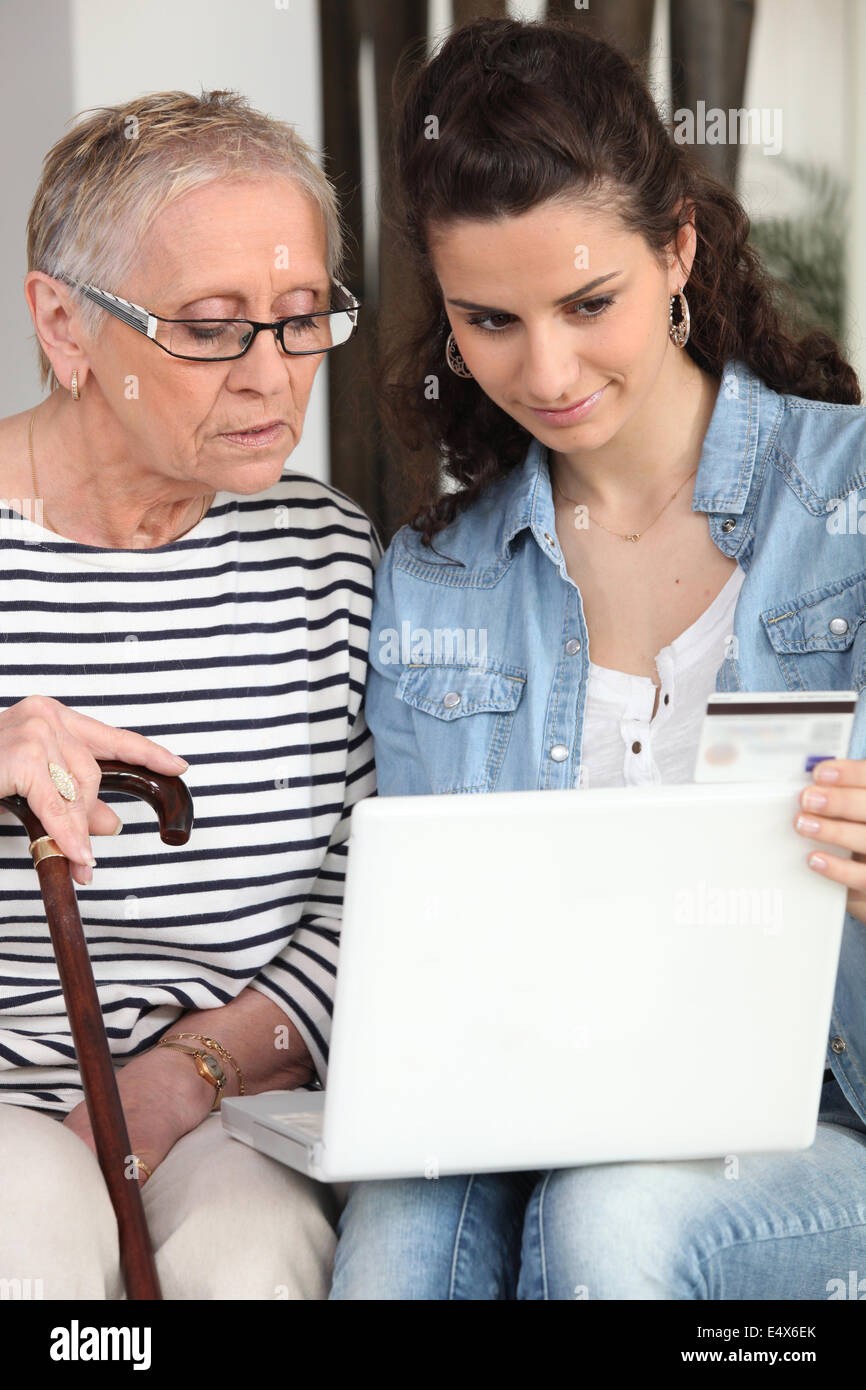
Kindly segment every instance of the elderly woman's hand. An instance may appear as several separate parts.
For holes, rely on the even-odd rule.
[[[145,767],[167,775],[179,775],[189,764],[160,745],[132,731],[117,729],[70,709],[52,698],[35,694],[0,712],[0,797],[21,794],[70,862],[73,879],[84,885],[92,880],[90,834],[114,835],[122,825],[120,817],[98,797],[101,775],[97,759],[118,760]],[[76,800],[70,801],[61,796],[49,773],[52,762],[75,778]]]
[[[216,1038],[242,1069],[246,1095],[271,1090],[292,1090],[312,1080],[316,1074],[307,1046],[296,1027],[290,1025],[282,1009],[259,990],[247,986],[232,1002],[213,1010],[191,1011],[182,1016],[162,1035],[168,1039],[180,1033],[190,1035],[213,1057],[217,1051],[204,1040]],[[127,1175],[146,1182],[147,1174],[134,1164],[132,1155],[143,1161],[152,1172],[178,1140],[208,1117],[214,1102],[214,1088],[200,1076],[187,1052],[155,1046],[128,1061],[116,1074],[131,1147]],[[82,1101],[70,1111],[63,1122],[96,1152],[86,1104]],[[226,1095],[234,1096],[240,1093],[239,1077],[233,1065],[226,1063]],[[284,1045],[282,1037],[288,1030],[288,1045]]]
[[[126,1176],[143,1184],[149,1175],[162,1161],[177,1141],[206,1118],[213,1106],[214,1090],[196,1074],[187,1054],[169,1049],[155,1048],[139,1057],[133,1059],[117,1072],[117,1082],[132,1152],[125,1157]],[[62,1123],[81,1138],[93,1152],[97,1152],[86,1104],[83,1100],[70,1111]],[[147,1166],[145,1170],[134,1163],[136,1157]]]
[[[850,859],[834,854],[811,853],[807,862],[813,870],[848,886],[847,912],[866,925],[866,759],[828,759],[817,764],[813,771],[813,784],[801,792],[800,803],[803,812],[795,819],[795,826],[801,835],[853,851]]]

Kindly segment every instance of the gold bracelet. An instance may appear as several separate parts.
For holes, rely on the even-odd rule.
[[[174,1039],[192,1039],[202,1042],[231,1064],[237,1074],[239,1083],[239,1095],[243,1095],[245,1091],[244,1079],[241,1069],[232,1055],[220,1044],[216,1040],[202,1035],[187,1033],[179,1033],[167,1036],[160,1040],[160,1045]]]
[[[226,1075],[220,1061],[215,1057],[206,1052],[187,1043],[162,1038],[157,1046],[163,1046],[169,1049],[176,1049],[191,1055],[199,1075],[215,1088],[215,1092],[212,1110],[218,1110],[226,1084]]]

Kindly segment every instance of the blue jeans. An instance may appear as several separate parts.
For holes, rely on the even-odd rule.
[[[816,1140],[809,1149],[792,1153],[763,1153],[708,1160],[603,1164],[563,1170],[372,1181],[352,1184],[340,1221],[331,1300],[630,1299],[815,1300],[866,1295],[866,1129],[833,1079],[823,1085]]]

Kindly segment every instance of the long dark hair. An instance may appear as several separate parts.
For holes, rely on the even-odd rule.
[[[479,18],[453,31],[435,53],[406,73],[406,54],[394,77],[398,106],[392,145],[394,207],[385,213],[410,259],[421,305],[396,341],[377,345],[374,366],[383,421],[408,451],[424,460],[414,465],[415,497],[406,518],[427,544],[491,483],[523,461],[532,434],[492,401],[474,380],[458,378],[446,365],[445,350],[450,328],[428,252],[427,231],[460,218],[490,219],[524,212],[545,200],[611,191],[605,206],[618,213],[626,231],[640,234],[659,261],[694,208],[697,246],[687,286],[692,328],[685,350],[705,372],[720,379],[725,361],[737,357],[777,392],[856,406],[862,401],[857,376],[829,334],[816,328],[796,337],[795,310],[783,308],[783,288],[769,275],[749,241],[750,221],[736,195],[701,166],[688,147],[677,144],[658,113],[642,66],[614,47],[559,19],[542,22]]]

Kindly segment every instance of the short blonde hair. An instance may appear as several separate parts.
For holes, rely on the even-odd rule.
[[[315,151],[288,125],[254,110],[239,92],[205,91],[198,97],[180,90],[146,94],[117,106],[92,108],[79,114],[78,123],[49,149],[27,222],[27,267],[54,276],[61,273],[119,294],[124,275],[135,261],[140,241],[158,214],[178,197],[218,179],[246,179],[272,174],[290,179],[320,208],[326,230],[327,272],[332,279],[341,279],[345,234],[335,190],[314,159]],[[94,337],[106,311],[71,289],[87,331]],[[42,346],[38,346],[41,382],[52,390],[59,384]]]

